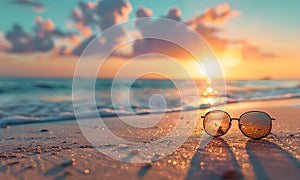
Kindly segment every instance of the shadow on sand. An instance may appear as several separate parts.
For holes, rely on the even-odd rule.
[[[300,162],[293,156],[287,151],[283,149],[279,146],[267,140],[251,140],[253,139],[247,141],[246,147],[246,151],[249,156],[249,160],[253,168],[254,174],[255,179],[299,179],[300,175]],[[244,177],[241,172],[241,168],[238,164],[235,155],[226,141],[220,138],[214,138],[206,147],[197,151],[191,161],[190,166],[186,179],[243,179],[248,177]]]
[[[191,160],[190,167],[186,179],[220,179],[226,177],[233,179],[244,179],[240,171],[240,167],[238,164],[234,154],[231,150],[227,142],[221,138],[213,138],[206,147],[197,151],[194,155],[193,159]]]
[[[246,145],[246,149],[249,156],[249,159],[253,167],[253,169],[257,179],[299,179],[300,175],[300,162],[293,156],[290,153],[274,143],[266,140],[249,140]]]

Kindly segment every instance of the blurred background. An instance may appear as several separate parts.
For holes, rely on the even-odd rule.
[[[149,100],[153,94],[160,94],[166,97],[167,112],[203,108],[225,101],[229,103],[244,101],[295,98],[300,97],[300,73],[299,69],[300,45],[299,0],[278,0],[274,1],[264,0],[227,0],[168,0],[160,1],[138,0],[86,0],[74,1],[32,0],[1,0],[0,7],[0,114],[1,122],[20,123],[41,120],[62,120],[75,118],[72,103],[72,79],[76,65],[84,49],[98,34],[113,26],[133,19],[132,26],[122,26],[114,34],[99,41],[100,45],[108,49],[113,49],[118,42],[125,39],[129,36],[143,38],[148,29],[133,18],[154,17],[161,17],[183,23],[203,36],[215,53],[222,68],[227,86],[227,93],[219,92],[206,80],[201,68],[194,60],[187,56],[179,56],[183,53],[177,48],[158,41],[147,41],[142,39],[128,44],[125,48],[114,51],[110,58],[101,74],[101,79],[97,80],[96,89],[97,108],[102,116],[116,116],[116,108],[128,115],[133,111],[141,114],[150,112]],[[134,57],[153,52],[158,52],[175,57],[179,64],[187,70],[197,82],[199,92],[195,92],[189,81],[184,82],[185,76],[171,63],[163,58],[155,59],[141,59],[132,64],[131,69],[126,72],[123,78],[133,78],[136,71],[146,71],[150,67],[169,74],[180,83],[191,96],[183,102],[176,86],[170,81],[156,75],[150,75],[142,80],[138,80],[133,84],[123,81],[124,85],[131,85],[131,91],[129,95],[120,88],[117,96],[118,102],[116,106],[112,104],[110,91],[113,77],[123,65]],[[160,22],[154,20],[147,23],[148,28]],[[123,103],[129,96],[131,101],[129,107]],[[90,94],[83,94],[82,99],[74,99],[79,101],[88,98]],[[195,99],[194,93],[199,93],[201,99]],[[87,109],[86,114],[91,110]]]
[[[183,22],[201,34],[215,51],[223,68],[226,79],[294,79],[300,77],[300,70],[298,72],[300,39],[300,25],[298,21],[298,10],[300,6],[300,2],[296,0],[285,1],[233,0],[224,1],[220,0],[189,0],[185,1],[177,0],[166,0],[162,2],[152,2],[148,0],[110,0],[94,1],[88,0],[74,1],[26,0],[1,0],[0,5],[0,77],[72,77],[79,55],[92,38],[104,30],[116,24],[138,17],[163,17]],[[119,59],[128,59],[134,54],[139,54],[142,48],[133,47],[114,58]],[[114,42],[125,34],[121,33],[109,41],[112,47]],[[144,33],[140,30],[132,32],[136,37]],[[112,69],[116,69],[118,62],[110,65]],[[105,74],[104,76],[110,78],[113,74]],[[198,69],[191,68],[192,72]],[[123,28],[126,32],[130,30]],[[195,77],[199,77],[196,72]]]

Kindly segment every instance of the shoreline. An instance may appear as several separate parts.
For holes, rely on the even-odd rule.
[[[289,104],[289,106],[291,106],[295,105],[300,106],[300,98],[284,98],[282,99],[274,99],[252,100],[248,100],[236,102],[231,102],[224,104],[217,105],[213,106],[203,105],[203,107],[186,109],[182,110],[166,111],[168,112],[164,112],[168,114],[171,113],[183,112],[196,111],[205,111],[211,109],[218,109],[218,107],[221,107],[221,109],[226,108],[227,105],[231,108],[237,106],[242,103],[247,104],[251,106],[261,106],[261,104],[263,104],[269,107],[275,107],[273,103],[274,102],[280,102],[280,104]],[[75,121],[76,119],[75,115],[72,114],[68,115],[63,115],[62,117],[56,116],[58,117],[53,117],[53,119],[49,119],[49,117],[47,117],[43,119],[9,119],[9,118],[0,120],[0,128],[3,127],[20,125],[31,124],[53,123],[57,122],[70,121]],[[141,113],[135,114],[123,114],[120,116],[128,116],[128,117],[136,115],[142,116],[144,115],[148,115],[151,113],[142,112]],[[118,117],[118,113],[111,115],[104,115],[100,118],[111,118]],[[97,117],[88,116],[89,113],[86,114],[88,115],[84,115],[86,119],[91,119]],[[165,113],[157,112],[153,113],[150,114],[163,114]],[[276,105],[279,106],[283,106],[281,105]],[[259,103],[259,105],[256,104]],[[288,105],[283,105],[286,106]]]
[[[97,150],[85,138],[80,130],[76,121],[61,121],[34,124],[14,125],[7,129],[0,128],[1,145],[0,150],[0,178],[35,179],[63,179],[84,178],[119,179],[125,176],[130,179],[169,179],[173,178],[180,179],[215,178],[236,178],[241,179],[282,178],[297,179],[300,175],[300,122],[296,117],[300,115],[299,108],[294,104],[299,104],[299,99],[282,100],[255,102],[245,102],[226,105],[225,109],[234,117],[239,117],[244,111],[256,109],[265,111],[277,119],[274,123],[272,133],[262,140],[252,140],[244,136],[239,130],[235,121],[228,133],[220,138],[214,138],[203,148],[199,148],[199,142],[203,129],[201,120],[198,121],[192,134],[183,145],[170,155],[162,159],[147,163],[127,163],[112,159]],[[142,131],[131,132],[124,130],[123,126],[115,123],[118,118],[114,117],[105,118],[105,121],[111,129],[121,137],[132,141],[143,142],[149,141],[149,134],[158,139],[173,128],[168,125],[175,123],[180,116],[185,120],[194,117],[196,111],[200,111],[201,116],[206,111],[202,109],[192,111],[186,111],[181,114],[177,112],[173,113],[167,113],[164,117],[166,121],[157,125],[161,134],[153,135],[153,131],[146,132]],[[127,148],[112,144],[109,148],[117,150]]]

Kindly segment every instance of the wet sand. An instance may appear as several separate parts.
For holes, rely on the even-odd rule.
[[[220,138],[214,138],[203,148],[199,148],[199,141],[203,131],[201,118],[193,132],[186,142],[172,154],[162,159],[145,163],[127,163],[113,159],[101,153],[88,142],[80,130],[76,121],[71,121],[13,126],[0,128],[1,143],[0,148],[0,179],[117,179],[197,179],[201,178],[206,179],[268,179],[298,179],[300,175],[300,112],[299,99],[284,100],[242,103],[227,105],[226,110],[234,117],[238,117],[247,110],[262,110],[277,118],[273,123],[272,133],[267,137],[261,140],[253,140],[246,137],[239,131],[237,123],[233,123],[227,134]],[[142,129],[134,131],[126,129],[121,125],[116,125],[119,118],[105,118],[105,121],[115,134],[125,139],[133,141],[147,143],[163,136],[172,129],[177,120],[187,120],[195,116],[198,111],[187,111],[182,114],[176,113],[169,113],[164,116],[164,123],[160,123],[148,131]],[[111,143],[108,148],[120,150],[126,147]],[[141,152],[136,152],[126,159],[134,158]],[[205,110],[201,110],[199,114],[204,115]]]

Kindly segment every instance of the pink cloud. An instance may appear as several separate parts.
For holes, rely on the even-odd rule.
[[[239,15],[239,12],[236,10],[232,10],[228,4],[226,3],[219,5],[214,8],[210,8],[206,9],[205,13],[192,19],[189,23],[195,23],[199,22],[204,23],[215,25],[221,25],[223,24],[233,17],[235,17]]]

